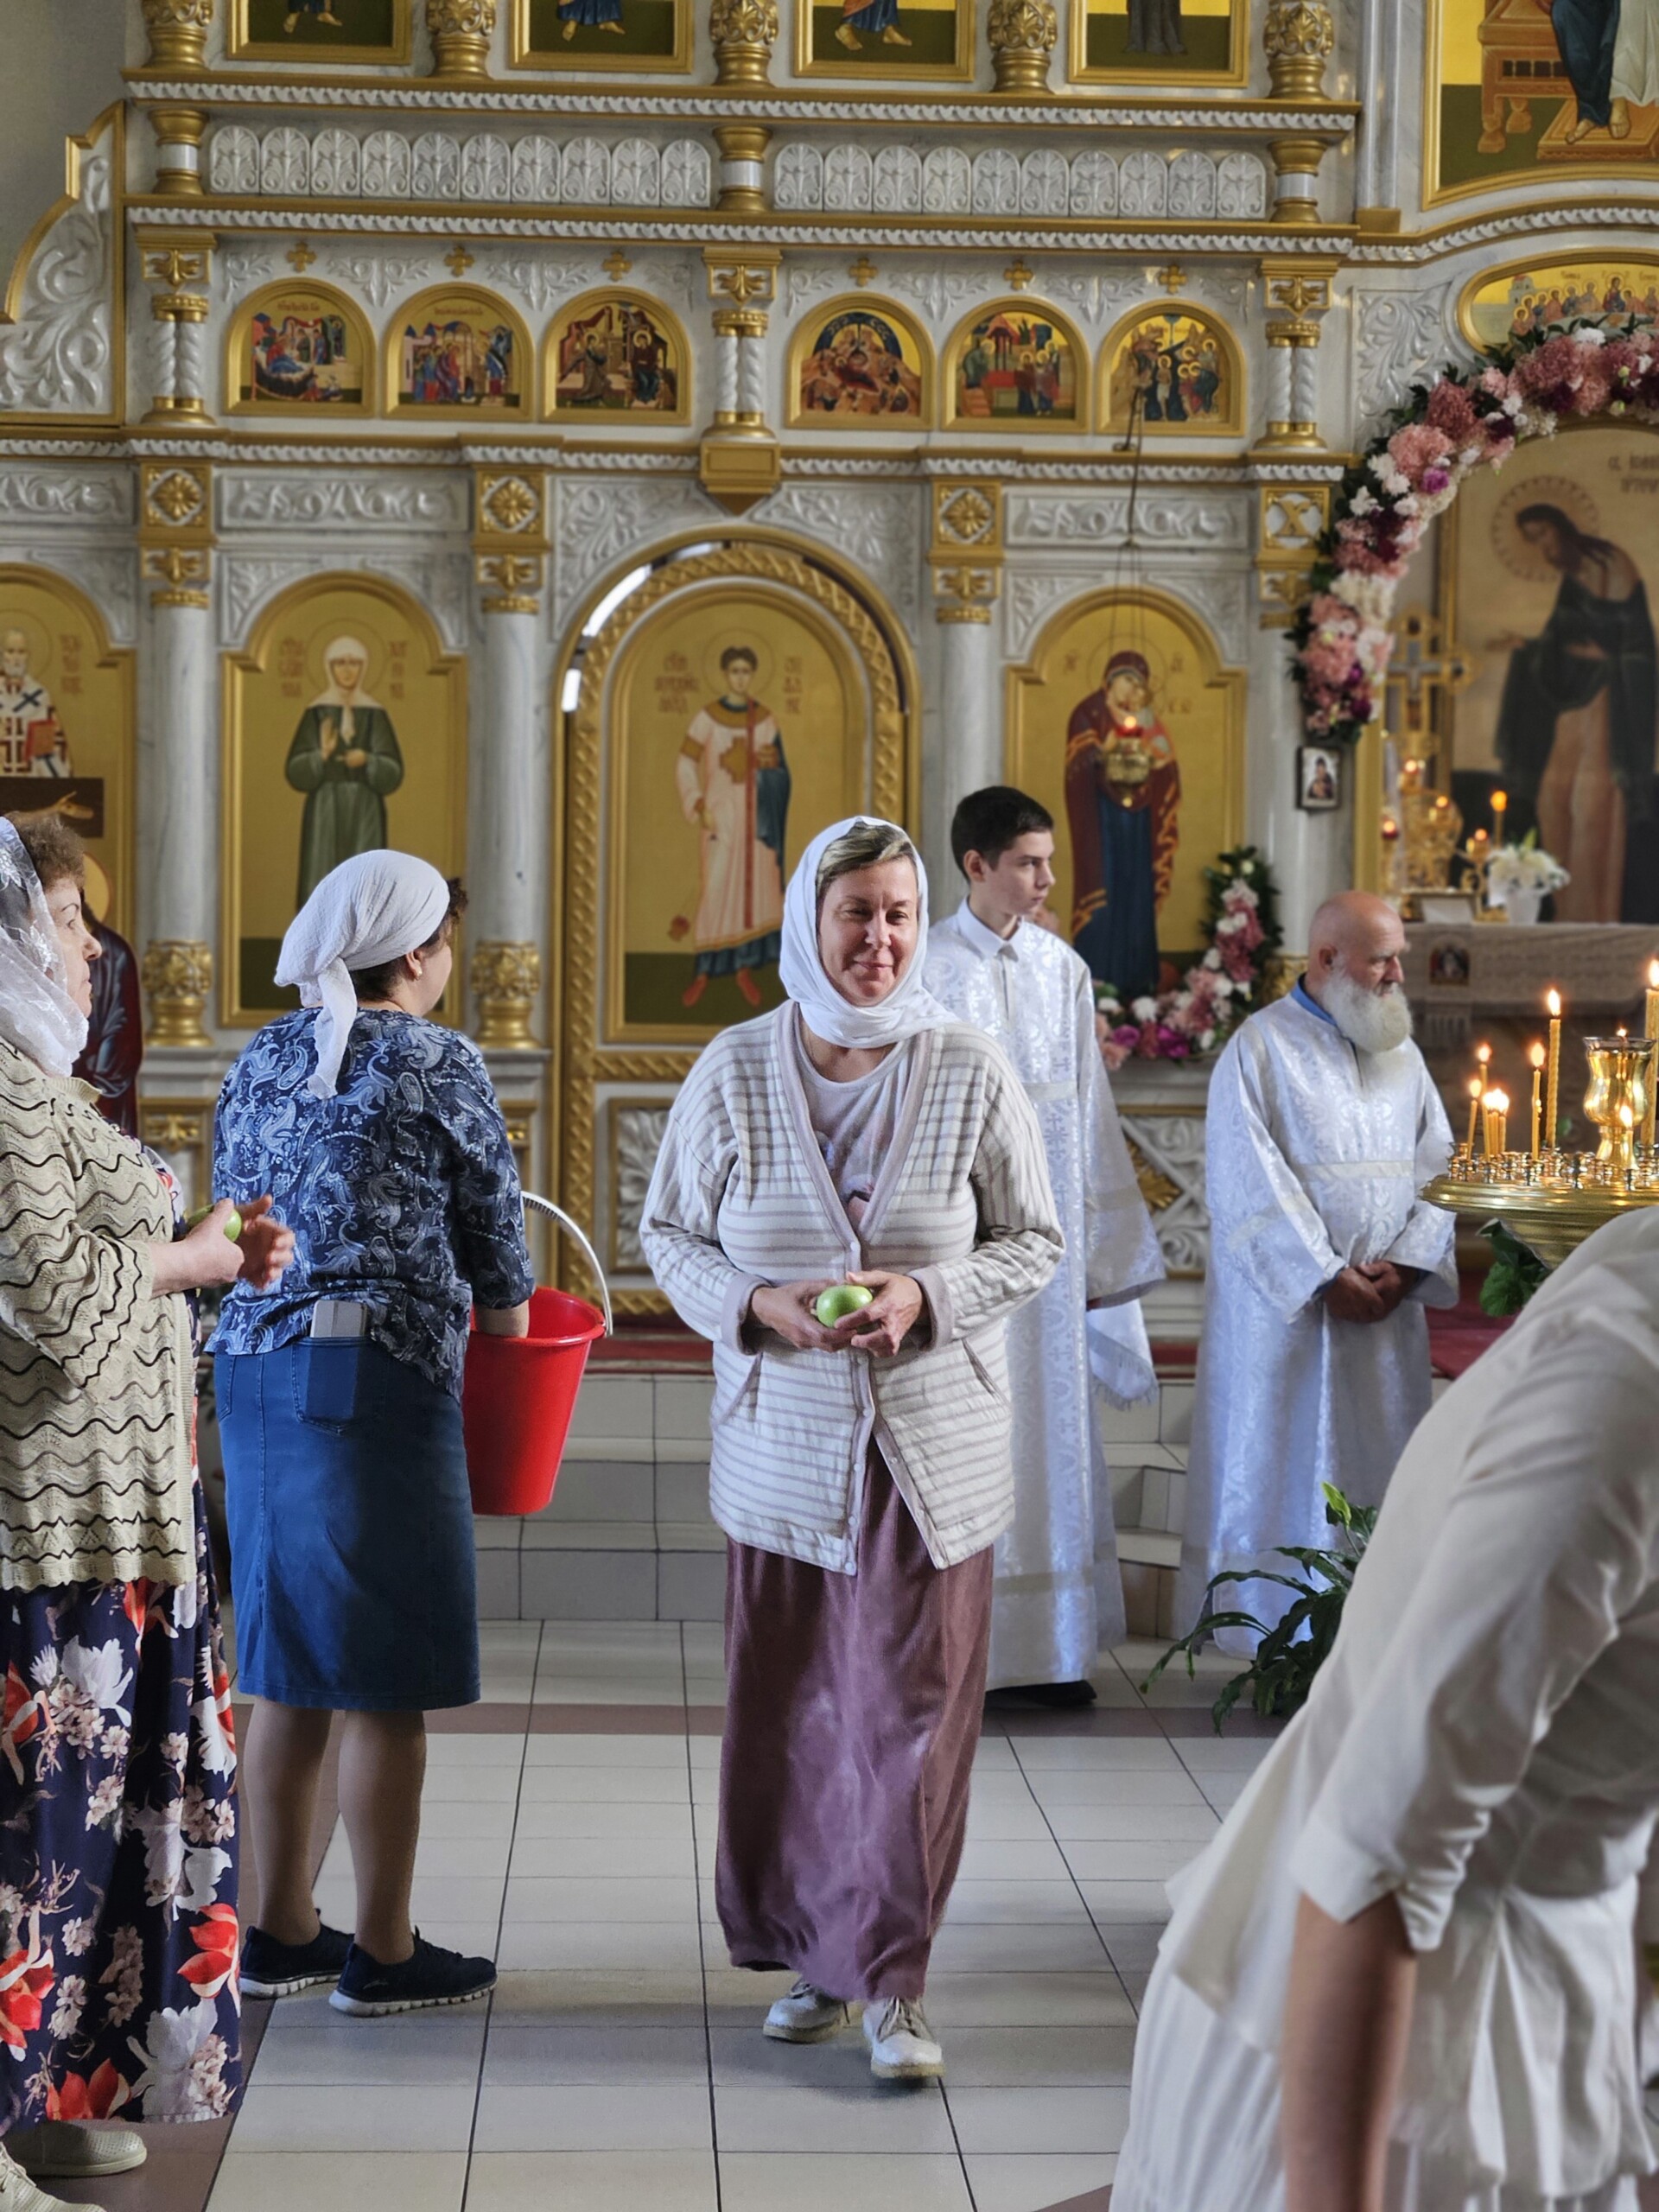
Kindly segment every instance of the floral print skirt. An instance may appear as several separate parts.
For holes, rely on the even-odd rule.
[[[5,1672],[0,1732],[0,2131],[50,2118],[207,2120],[228,2112],[239,2083],[235,1757],[230,1699],[199,1483],[195,1491],[197,1580],[180,1588],[139,1581],[0,1592],[0,1660]]]

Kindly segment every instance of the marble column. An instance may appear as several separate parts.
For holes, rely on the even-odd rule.
[[[925,856],[939,883],[940,912],[950,904],[950,823],[957,804],[971,791],[1003,780],[998,645],[991,605],[953,601],[938,606],[939,661],[937,746],[925,779],[921,831]]]
[[[150,600],[144,714],[139,737],[137,785],[140,824],[138,901],[143,952],[142,977],[149,1008],[148,1039],[154,1045],[207,1047],[212,1041],[205,1025],[212,991],[219,895],[219,725],[216,656],[206,552],[189,554],[173,547],[146,555],[147,573],[163,581]]]

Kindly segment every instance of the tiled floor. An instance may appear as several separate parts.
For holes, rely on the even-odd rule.
[[[728,1967],[711,1899],[721,1674],[718,1630],[697,1624],[498,1624],[485,1629],[485,1703],[433,1737],[416,1882],[416,1916],[435,1940],[498,1953],[503,1979],[488,2005],[376,2023],[342,2019],[319,1994],[268,2007],[252,2080],[211,2196],[211,2212],[1042,2212],[1109,2184],[1125,2119],[1135,2013],[1165,1909],[1161,1883],[1198,1849],[1268,1745],[1257,1735],[1215,1739],[1203,1710],[1214,1684],[1161,1684],[1150,1706],[1135,1687],[1150,1652],[1130,1648],[1106,1662],[1101,1706],[1084,1716],[1002,1714],[981,1745],[963,1873],[936,1949],[928,2007],[947,2047],[948,2086],[917,2091],[874,2084],[858,2037],[814,2049],[770,2044],[758,2031],[765,2006],[787,1980]],[[350,1924],[350,1858],[337,1832],[321,1864],[319,1903]]]

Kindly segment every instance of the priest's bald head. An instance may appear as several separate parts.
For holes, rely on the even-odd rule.
[[[1359,1051],[1376,1052],[1394,1050],[1408,1040],[1412,1028],[1410,1009],[1404,994],[1402,959],[1407,939],[1395,909],[1377,895],[1348,891],[1327,899],[1317,911],[1311,924],[1305,988]]]

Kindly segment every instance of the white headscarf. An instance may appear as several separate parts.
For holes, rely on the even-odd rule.
[[[14,823],[0,817],[0,1035],[51,1076],[68,1077],[86,1045],[88,1022],[69,994],[67,972],[40,879]]]
[[[918,855],[914,861],[918,887],[918,935],[914,952],[902,978],[883,1001],[868,1007],[856,1006],[842,995],[825,971],[819,947],[817,874],[824,853],[835,841],[859,825],[876,827],[907,839],[907,833],[880,817],[860,816],[841,820],[823,831],[808,845],[789,881],[785,898],[779,975],[786,996],[797,1003],[810,1030],[824,1041],[849,1049],[873,1049],[901,1041],[922,1030],[953,1024],[957,1018],[923,987],[928,932],[927,874]]]
[[[384,849],[357,855],[338,865],[318,884],[286,933],[274,978],[279,985],[298,987],[302,1004],[322,1008],[314,1033],[317,1064],[307,1084],[315,1096],[334,1096],[358,1005],[350,971],[373,968],[427,944],[436,933],[449,907],[449,887],[435,868],[412,855]]]
[[[341,688],[334,674],[334,664],[340,660],[356,660],[366,677],[370,658],[366,648],[355,638],[343,635],[332,641],[324,654],[324,670],[328,682],[313,703],[319,707],[330,706],[341,709],[379,707],[380,702],[360,688],[349,695]]]

